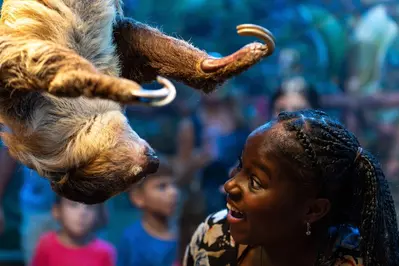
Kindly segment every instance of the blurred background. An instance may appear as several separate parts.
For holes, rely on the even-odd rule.
[[[125,0],[125,14],[145,23],[161,28],[163,32],[187,40],[211,54],[219,56],[228,55],[253,40],[238,36],[235,31],[236,25],[244,23],[258,24],[270,30],[276,38],[276,49],[273,55],[224,85],[220,90],[209,96],[205,96],[181,84],[177,84],[178,97],[171,105],[161,108],[128,108],[127,115],[132,127],[143,138],[149,142],[172,168],[179,194],[177,213],[172,220],[177,232],[178,248],[176,259],[177,264],[183,249],[198,223],[210,213],[224,208],[225,204],[222,186],[227,179],[229,171],[235,164],[249,132],[283,110],[293,110],[309,107],[321,109],[337,117],[356,133],[364,147],[372,151],[382,163],[395,197],[399,203],[399,17],[399,2],[386,0],[276,0],[272,1],[256,0]],[[50,229],[52,221],[51,209],[54,196],[47,181],[37,176],[9,158],[3,147],[0,164],[0,265],[24,265],[24,251],[29,245],[32,250],[38,235]],[[130,196],[126,193],[114,197],[105,204],[106,221],[98,232],[99,236],[117,247],[120,243],[124,230],[141,216],[141,211],[133,205]]]

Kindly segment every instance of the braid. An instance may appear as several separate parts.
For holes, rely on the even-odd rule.
[[[302,128],[304,127],[305,123],[306,122],[302,119],[294,121],[292,124],[287,124],[287,129],[290,131],[296,131],[296,137],[297,139],[301,144],[304,150],[306,155],[309,159],[311,163],[312,167],[317,165],[317,157],[315,152],[309,139],[305,133]]]
[[[299,173],[306,171],[306,176],[302,177],[321,187],[320,196],[327,198],[332,202],[327,226],[337,226],[352,225],[358,227],[361,235],[360,250],[365,266],[399,266],[399,239],[394,202],[390,193],[389,187],[381,168],[374,157],[365,150],[357,157],[358,149],[360,145],[356,137],[339,122],[334,120],[322,111],[307,110],[295,112],[283,112],[277,117],[277,122],[282,123],[285,130],[290,133],[296,139],[299,150],[293,158]],[[329,260],[325,250],[319,252],[317,265],[331,265],[331,256]],[[280,149],[286,154],[292,154],[292,148],[289,143],[282,143]],[[326,234],[324,246],[330,240]]]
[[[365,176],[364,185],[364,191],[363,195],[364,199],[364,204],[362,210],[362,221],[360,227],[362,234],[363,241],[362,242],[363,247],[361,249],[363,253],[364,261],[365,265],[377,265],[378,262],[374,260],[372,255],[374,251],[375,247],[375,236],[374,234],[377,223],[378,215],[377,197],[378,184],[376,175],[373,164],[368,157],[363,155],[361,164],[358,170],[363,170],[364,173],[359,173]]]
[[[364,197],[365,197],[362,215],[362,221],[361,228],[363,240],[363,249],[365,261],[365,265],[399,265],[398,261],[398,233],[395,208],[394,202],[389,190],[389,186],[380,166],[374,163],[375,160],[371,154],[365,153],[362,157],[358,171],[359,176],[366,175]],[[377,253],[377,257],[372,255]]]

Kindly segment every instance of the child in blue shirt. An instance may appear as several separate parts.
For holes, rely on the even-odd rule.
[[[177,200],[177,189],[175,185],[171,167],[162,161],[157,173],[147,177],[141,182],[130,189],[129,193],[129,197],[132,203],[142,211],[142,217],[136,222],[125,230],[120,244],[117,249],[118,255],[118,266],[171,266],[175,262],[177,255],[177,238],[174,231],[170,225],[170,222],[175,211]]]

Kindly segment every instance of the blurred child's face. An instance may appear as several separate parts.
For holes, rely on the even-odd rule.
[[[76,202],[63,198],[60,203],[54,209],[54,215],[56,219],[60,222],[64,230],[73,237],[80,238],[78,237],[83,237],[87,234],[93,229],[97,215],[98,209],[98,205],[87,205],[80,203]]]
[[[131,198],[134,204],[136,205],[144,211],[150,212],[166,217],[170,217],[174,212],[176,207],[177,199],[178,194],[176,186],[172,177],[168,176],[158,176],[154,177],[151,177],[144,181],[144,183],[140,189],[131,192]]]
[[[278,98],[275,102],[275,104],[273,110],[273,116],[276,117],[280,112],[287,111],[291,112],[310,108],[310,105],[306,98],[302,94],[298,93],[287,93]]]

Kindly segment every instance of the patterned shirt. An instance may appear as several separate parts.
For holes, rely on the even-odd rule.
[[[231,236],[228,222],[227,221],[227,210],[223,210],[209,216],[203,223],[201,223],[195,232],[187,249],[182,266],[208,266],[212,265],[229,266],[237,266],[238,247]],[[338,235],[333,252],[337,256],[332,266],[363,266],[362,260],[359,255],[360,253],[358,249],[360,236],[358,229],[348,226],[346,226],[339,229],[339,234],[336,228],[331,228],[330,233]]]

